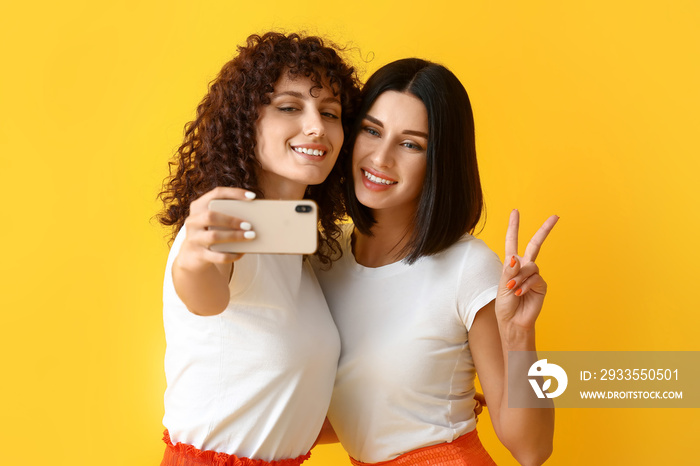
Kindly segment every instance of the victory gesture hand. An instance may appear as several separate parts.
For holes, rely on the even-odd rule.
[[[505,330],[504,325],[515,331],[523,330],[530,331],[534,329],[535,322],[542,308],[543,303],[547,288],[546,283],[539,273],[539,268],[534,262],[544,241],[558,220],[557,216],[550,216],[530,240],[522,257],[518,255],[519,211],[513,210],[510,216],[508,229],[506,234],[504,266],[495,305],[496,315],[500,327]]]

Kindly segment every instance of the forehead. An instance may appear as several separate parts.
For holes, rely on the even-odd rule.
[[[314,82],[310,77],[297,75],[293,75],[288,72],[284,72],[275,84],[272,97],[280,95],[294,95],[301,94],[299,98],[309,98],[332,99],[336,100],[340,103],[339,97],[335,95],[328,82],[324,80],[319,83]]]
[[[379,96],[374,102],[368,112],[368,114],[382,122],[384,125],[395,126],[405,129],[427,132],[428,128],[428,117],[426,108],[422,101],[413,95],[409,93],[393,91],[386,91]]]

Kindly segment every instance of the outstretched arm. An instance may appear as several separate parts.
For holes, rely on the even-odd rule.
[[[185,222],[186,238],[173,264],[172,270],[173,284],[178,295],[192,313],[206,316],[219,314],[227,307],[230,298],[228,285],[232,272],[233,262],[241,258],[242,254],[216,252],[209,249],[212,244],[225,242],[244,241],[254,238],[250,225],[240,219],[209,210],[209,202],[214,199],[231,199],[250,200],[254,194],[239,188],[217,187],[191,203],[189,216]]]
[[[554,413],[553,404],[548,408],[509,408],[508,403],[508,351],[531,351],[533,355],[532,361],[518,361],[518,364],[529,365],[535,362],[535,323],[542,307],[547,288],[546,283],[540,275],[535,260],[545,239],[558,220],[556,216],[550,217],[532,238],[522,257],[518,255],[519,212],[515,209],[511,214],[506,239],[506,256],[496,300],[479,311],[470,330],[470,343],[477,371],[489,408],[494,428],[501,441],[522,465],[540,465],[551,455],[554,426]],[[528,382],[524,380],[516,389],[531,390]]]

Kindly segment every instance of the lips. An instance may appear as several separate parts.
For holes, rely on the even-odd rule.
[[[328,148],[322,145],[318,144],[306,144],[304,145],[295,145],[291,146],[292,150],[300,154],[317,157],[322,157],[328,152]]]
[[[361,169],[363,174],[366,179],[375,184],[384,185],[389,185],[387,186],[393,185],[398,183],[398,181],[386,178],[382,175],[370,173],[369,170]]]
[[[369,191],[378,193],[393,189],[399,182],[387,177],[387,175],[382,174],[374,170],[366,168],[361,168],[362,177],[360,178],[362,186]]]

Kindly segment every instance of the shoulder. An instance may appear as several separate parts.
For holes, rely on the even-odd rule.
[[[457,297],[459,314],[467,329],[470,329],[476,313],[496,297],[497,289],[502,271],[502,264],[498,256],[481,240],[470,235],[466,235],[453,247],[459,252],[460,266],[457,290]]]
[[[500,269],[501,262],[498,256],[484,241],[466,233],[462,238],[444,252],[445,257],[450,261],[459,262],[463,267],[478,268],[489,268],[497,264]]]
[[[483,291],[497,286],[502,272],[502,264],[497,254],[488,247],[485,242],[470,235],[465,235],[460,241],[453,246],[454,252],[453,265],[459,267],[458,273],[461,293],[478,294]]]

